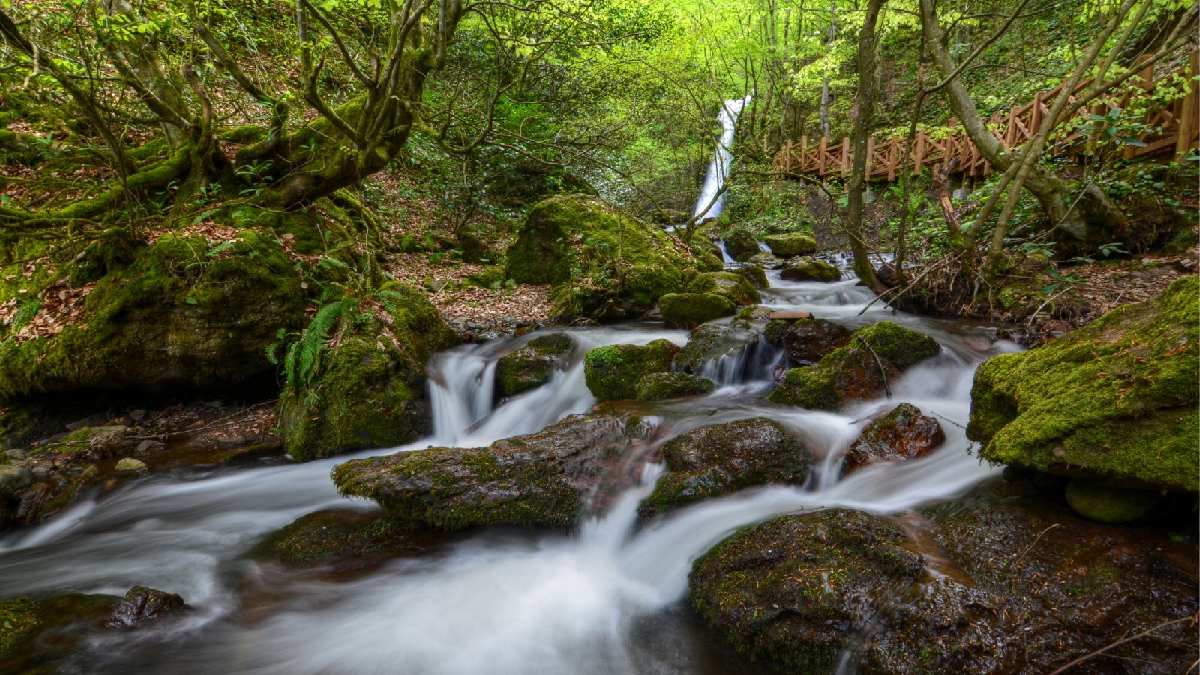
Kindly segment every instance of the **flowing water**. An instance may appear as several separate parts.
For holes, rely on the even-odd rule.
[[[723,211],[726,197],[723,191],[732,163],[733,156],[732,151],[738,117],[744,107],[751,100],[748,96],[741,99],[731,99],[723,102],[718,118],[722,130],[720,138],[706,172],[705,179],[694,207],[692,217],[699,221],[717,219]],[[724,241],[718,239],[717,244],[726,265],[732,264],[734,260],[727,251]]]
[[[137,583],[180,593],[198,610],[181,622],[119,638],[98,638],[74,662],[84,671],[310,673],[343,672],[466,673],[736,673],[724,653],[708,645],[681,604],[691,561],[736,528],[782,513],[836,505],[893,514],[933,500],[951,498],[993,473],[968,452],[964,433],[972,371],[983,358],[1012,347],[989,340],[986,333],[892,312],[879,303],[864,310],[873,297],[851,279],[831,284],[786,282],[774,277],[763,301],[781,309],[801,309],[854,327],[886,317],[930,334],[945,347],[943,354],[910,370],[892,386],[893,400],[866,401],[836,413],[770,406],[761,401],[770,368],[744,368],[745,352],[730,353],[715,368],[747,377],[727,376],[713,395],[660,405],[655,412],[666,437],[697,426],[764,414],[790,427],[815,451],[820,465],[810,485],[753,490],[693,506],[638,527],[637,501],[651,489],[658,467],[646,465],[645,481],[571,535],[488,532],[457,543],[441,554],[400,561],[352,583],[282,578],[270,591],[281,599],[264,617],[248,620],[238,595],[262,570],[243,556],[258,539],[303,514],[329,506],[372,505],[338,498],[328,471],[347,457],[308,463],[178,472],[139,480],[98,501],[88,501],[56,521],[6,539],[0,553],[0,587],[7,592],[81,591],[119,593]],[[432,360],[430,392],[437,431],[433,438],[394,450],[360,453],[366,456],[436,445],[479,446],[501,438],[534,431],[567,415],[586,411],[595,403],[583,381],[582,353],[592,346],[664,338],[683,344],[688,334],[646,325],[568,331],[578,345],[569,365],[543,387],[503,402],[491,400],[495,360],[533,336],[455,349]],[[838,481],[836,466],[873,411],[906,400],[942,418],[948,442],[930,457],[902,464],[870,466]],[[779,355],[765,354],[757,360],[772,364]]]

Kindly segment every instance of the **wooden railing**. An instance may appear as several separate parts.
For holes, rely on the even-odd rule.
[[[927,168],[947,174],[987,176],[992,168],[954,119],[948,126],[957,129],[944,138],[934,139],[922,131],[917,134],[905,167],[901,167],[904,139],[893,138],[879,142],[873,137],[868,140],[866,176],[873,181],[895,181],[903,170],[910,169],[915,176]],[[1139,143],[1126,148],[1123,155],[1127,158],[1173,153],[1177,157],[1183,156],[1200,142],[1200,99],[1197,90],[1197,51],[1192,51],[1186,69],[1187,93],[1149,116],[1145,123],[1159,131],[1138,139]],[[839,143],[823,137],[814,144],[803,136],[799,142],[786,142],[773,160],[777,175],[849,176],[853,159],[850,138],[844,136]],[[1039,93],[1030,103],[1012,108],[1008,113],[995,113],[988,124],[1006,150],[1017,147],[1038,133],[1053,101],[1061,91],[1061,87]],[[1092,123],[1090,133],[1075,133],[1057,142],[1051,150],[1056,154],[1084,155],[1094,151],[1103,123]],[[1135,77],[1138,84],[1150,94],[1166,77],[1155,80],[1154,65],[1150,64]],[[1080,110],[1080,116],[1105,114],[1108,104],[1102,103]],[[1091,82],[1082,82],[1069,99],[1088,86]],[[1123,108],[1131,96],[1127,94],[1119,103]]]

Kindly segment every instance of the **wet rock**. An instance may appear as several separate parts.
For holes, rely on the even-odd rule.
[[[166,444],[161,441],[151,439],[147,439],[139,442],[135,448],[134,454],[141,456],[153,455],[166,449]]]
[[[899,278],[894,263],[885,263],[875,270],[876,276],[879,281],[886,286],[891,287],[896,287],[899,283]]]
[[[1198,409],[1200,374],[1200,279],[1194,276],[1178,279],[1156,300],[1119,307],[1089,325],[1026,352],[993,357],[979,367],[974,380],[968,437],[982,443],[981,456],[988,460],[1073,476],[1088,476],[1195,493],[1200,489],[1200,413]]]
[[[760,251],[755,233],[744,227],[734,227],[727,232],[723,238],[727,251],[732,258],[739,261],[746,261]]]
[[[784,260],[770,253],[764,252],[760,252],[750,257],[747,262],[761,267],[764,269],[777,269],[783,265]]]
[[[761,299],[753,284],[744,275],[734,272],[720,271],[702,273],[697,275],[687,284],[686,291],[690,293],[713,294],[724,297],[737,306],[757,304]]]
[[[573,343],[568,335],[561,333],[555,333],[537,337],[524,346],[498,359],[496,374],[496,386],[501,396],[513,396],[539,387],[547,383],[555,372],[563,368],[567,357],[573,348]]]
[[[104,623],[119,602],[115,596],[72,593],[67,593],[48,597],[14,597],[0,600],[0,663],[7,672],[50,672],[46,668],[50,663],[67,655],[89,631],[105,627]],[[41,639],[52,635],[54,639]]]
[[[285,448],[292,458],[305,461],[359,449],[393,446],[414,440],[430,431],[431,423],[425,393],[425,365],[432,354],[453,344],[456,338],[437,310],[422,293],[413,288],[396,284],[386,289],[386,301],[376,311],[362,311],[356,300],[344,299],[340,317],[355,317],[355,321],[347,321],[337,343],[325,349],[310,374],[292,374],[280,397],[279,421]],[[335,316],[331,328],[341,319]]]
[[[763,268],[754,264],[747,264],[735,269],[734,272],[747,280],[754,288],[759,289],[767,288],[769,284],[766,274]]]
[[[802,485],[807,478],[812,459],[810,452],[797,438],[780,424],[766,418],[760,417],[702,427],[683,434],[667,443],[661,451],[667,471],[658,481],[653,492],[638,508],[642,517],[650,517],[681,506],[747,488],[773,484]]]
[[[766,325],[765,334],[767,341],[773,345],[784,349],[792,365],[809,365],[817,362],[825,355],[849,342],[852,332],[839,324],[809,316],[804,318],[790,319],[773,319]]]
[[[43,464],[37,464],[31,470],[35,482],[27,488],[10,495],[18,504],[13,515],[14,525],[27,526],[39,523],[61,512],[74,503],[100,481],[99,469],[94,464],[82,463],[51,468]]]
[[[814,409],[836,409],[848,400],[868,399],[884,393],[903,371],[923,360],[937,355],[941,348],[932,338],[890,322],[884,321],[855,331],[848,343],[823,356],[815,366],[789,369],[783,380],[768,397],[772,402]]]
[[[1084,479],[1073,479],[1066,485],[1065,496],[1067,502],[1075,512],[1088,519],[1103,523],[1119,524],[1135,521],[1149,513],[1160,500],[1159,495],[1145,490],[1132,489],[1113,486],[1100,481]]]
[[[941,445],[945,439],[944,431],[936,418],[922,414],[917,407],[907,403],[902,403],[869,424],[848,451],[841,468],[843,475],[863,466],[881,462],[895,462],[922,457]]]
[[[128,590],[114,611],[107,624],[110,628],[127,628],[155,621],[181,613],[187,607],[182,597],[178,595],[143,586],[134,586]]]
[[[708,293],[671,293],[662,296],[659,300],[659,307],[663,320],[668,326],[689,328],[726,316],[734,314],[736,308],[735,304],[724,296]]]
[[[617,400],[636,398],[638,382],[645,374],[670,371],[673,358],[679,351],[679,347],[664,338],[642,345],[625,344],[600,347],[589,350],[585,357],[585,377],[588,388],[598,400]]]
[[[149,469],[146,463],[135,458],[126,457],[119,460],[115,466],[115,470],[118,474],[133,475],[142,475],[148,473]]]
[[[688,342],[674,357],[675,368],[691,374],[700,374],[705,365],[727,356],[741,354],[757,345],[762,334],[761,330],[752,323],[739,321],[728,323],[710,323],[699,326],[692,331]]]
[[[842,509],[781,517],[737,532],[696,562],[690,580],[690,600],[707,622],[743,653],[781,672],[833,672],[844,653],[861,672],[960,672],[983,673],[1047,672],[1153,626],[1159,628],[1140,639],[1122,642],[1090,667],[1135,663],[1138,673],[1184,672],[1196,656],[1197,635],[1187,619],[1197,608],[1194,547],[1172,543],[1165,533],[1104,526],[1081,520],[1051,503],[1028,497],[1014,499],[1003,482],[986,485],[965,500],[927,508],[902,522]],[[1111,672],[1132,672],[1119,665]]]
[[[781,234],[767,235],[764,239],[765,243],[769,246],[773,255],[784,258],[807,255],[817,252],[817,243],[812,237],[799,233],[785,233]]]
[[[705,378],[681,372],[659,372],[645,375],[638,381],[636,391],[636,399],[640,401],[653,401],[701,395],[711,392],[715,387],[715,383]]]
[[[353,460],[335,467],[332,477],[343,495],[371,498],[401,522],[425,525],[445,530],[494,525],[568,527],[575,525],[588,500],[615,493],[636,480],[637,449],[647,430],[638,423],[613,416],[572,416],[537,433],[499,441],[486,448],[435,448],[380,457]],[[629,463],[628,474],[614,470]]]
[[[262,560],[271,560],[293,569],[329,569],[340,573],[367,570],[395,557],[418,554],[431,550],[436,544],[430,534],[394,519],[385,512],[342,509],[328,509],[307,514],[268,536],[250,553],[252,557]]]
[[[683,290],[686,271],[696,269],[697,260],[681,242],[652,225],[632,218],[597,198],[581,195],[560,195],[538,202],[530,211],[507,255],[507,276],[519,283],[552,284],[556,315],[561,319],[588,317],[603,320],[613,320],[639,315],[652,308],[662,295]]]
[[[27,487],[33,480],[33,475],[27,462],[21,461],[12,461],[0,465],[0,494],[10,493]]]
[[[781,272],[781,278],[792,281],[809,281],[832,282],[841,280],[841,272],[833,265],[825,261],[810,257],[798,257],[790,259],[785,263]]]

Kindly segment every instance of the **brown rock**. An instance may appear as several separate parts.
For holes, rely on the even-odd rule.
[[[902,461],[924,456],[942,444],[945,439],[944,432],[936,418],[922,414],[918,408],[908,403],[902,403],[869,424],[848,452],[842,464],[843,475],[869,464]]]

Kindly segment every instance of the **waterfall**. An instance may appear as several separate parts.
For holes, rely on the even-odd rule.
[[[750,95],[740,99],[732,99],[724,101],[718,117],[722,130],[721,136],[708,167],[705,180],[693,210],[693,217],[701,221],[711,220],[720,216],[723,211],[726,197],[722,191],[732,163],[732,147],[738,118],[743,108],[750,100]],[[719,241],[718,245],[726,265],[736,262],[728,253],[723,241]]]

